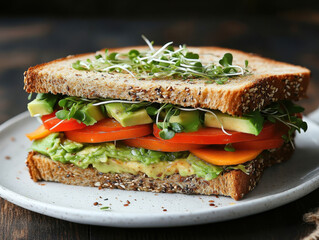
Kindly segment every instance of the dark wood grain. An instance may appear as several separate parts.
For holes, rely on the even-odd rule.
[[[106,47],[114,47],[144,44],[140,39],[140,34],[144,33],[158,44],[173,40],[176,44],[185,43],[189,45],[216,45],[239,49],[260,54],[267,57],[309,67],[312,72],[312,79],[308,92],[308,98],[300,102],[306,109],[306,114],[319,107],[319,47],[317,43],[319,38],[319,30],[317,21],[304,15],[299,17],[295,14],[286,14],[270,17],[261,16],[233,18],[229,17],[209,17],[201,19],[164,19],[160,20],[146,19],[139,20],[89,19],[38,19],[34,18],[6,19],[0,19],[0,123],[26,110],[27,95],[23,90],[23,72],[30,66],[51,60],[71,54],[94,51]],[[34,213],[14,205],[0,198],[0,239],[112,239],[176,239],[298,239],[309,233],[315,227],[303,222],[302,218],[303,214],[319,206],[319,188],[317,190],[298,200],[284,206],[262,213],[230,221],[194,226],[167,228],[130,229],[93,226],[76,224]],[[318,17],[319,13],[312,13]]]
[[[68,222],[49,217],[35,213],[19,207],[11,203],[0,198],[0,239],[6,239],[10,240],[19,239],[37,240],[50,239],[54,240],[58,239],[65,240],[77,240],[88,239],[89,235],[89,225],[82,225]]]

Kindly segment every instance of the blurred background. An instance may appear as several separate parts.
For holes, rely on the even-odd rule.
[[[27,95],[23,90],[23,73],[28,67],[72,54],[95,51],[99,49],[144,44],[141,33],[157,44],[164,44],[169,41],[174,41],[175,45],[184,44],[197,46],[204,45],[212,45],[238,49],[278,60],[308,67],[312,72],[312,82],[308,92],[309,98],[301,102],[307,105],[307,113],[318,107],[319,75],[319,1],[270,0],[266,1],[241,0],[207,1],[173,1],[148,1],[144,0],[138,1],[121,0],[113,1],[82,0],[74,1],[58,0],[45,2],[36,0],[24,1],[11,0],[1,3],[0,28],[0,123],[17,114],[26,110]]]

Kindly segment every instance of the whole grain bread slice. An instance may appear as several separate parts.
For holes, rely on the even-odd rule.
[[[233,54],[234,64],[242,66],[247,59],[251,70],[251,75],[236,77],[224,84],[209,83],[204,79],[180,80],[159,79],[155,80],[138,80],[127,73],[116,73],[74,70],[71,64],[77,60],[93,59],[95,53],[82,54],[68,57],[31,67],[24,73],[24,87],[27,92],[62,94],[90,98],[109,98],[146,101],[164,103],[170,103],[188,107],[199,107],[219,110],[234,115],[240,115],[257,109],[261,109],[272,102],[285,99],[296,100],[305,97],[310,75],[310,71],[306,68],[272,60],[236,50],[214,47],[188,47],[189,51],[197,52],[204,63],[217,62],[225,53],[229,52]],[[146,47],[129,47],[109,50],[115,52],[127,52],[133,48],[142,51]]]
[[[163,179],[154,179],[140,172],[136,175],[125,173],[101,173],[91,167],[84,169],[77,167],[72,164],[65,164],[53,161],[48,157],[33,151],[28,153],[27,164],[31,177],[35,182],[40,181],[47,181],[58,182],[66,184],[104,188],[163,193],[174,193],[229,196],[236,200],[240,199],[255,187],[259,180],[265,168],[272,165],[289,159],[294,150],[290,144],[284,144],[281,148],[271,151],[264,151],[258,157],[247,164],[250,173],[246,174],[239,170],[232,170],[226,172],[214,179],[209,181],[199,178],[194,175],[187,177],[183,177],[178,174],[167,176]]]

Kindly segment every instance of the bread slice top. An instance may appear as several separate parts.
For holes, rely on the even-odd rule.
[[[29,68],[24,74],[24,88],[28,92],[60,94],[90,98],[108,98],[146,101],[162,103],[170,103],[187,107],[199,107],[219,110],[232,115],[240,115],[257,109],[261,109],[272,102],[280,100],[298,100],[306,96],[306,91],[310,77],[310,71],[306,68],[272,60],[255,55],[236,50],[214,47],[188,47],[188,50],[199,54],[204,65],[210,62],[218,63],[225,53],[229,52],[233,54],[233,64],[244,67],[245,60],[248,60],[251,74],[243,76],[234,77],[224,84],[207,83],[207,79],[180,80],[176,79],[153,79],[138,80],[126,72],[119,73],[111,72],[85,71],[72,68],[72,63],[78,60],[94,59],[95,53],[80,54],[63,58]],[[109,52],[127,52],[132,49],[147,50],[144,46],[113,49]],[[102,49],[99,53],[104,52]]]

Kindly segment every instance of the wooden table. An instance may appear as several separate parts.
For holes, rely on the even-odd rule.
[[[212,18],[201,20],[192,19],[184,20],[179,19],[159,21],[151,20],[126,20],[96,19],[86,20],[74,19],[62,20],[29,18],[11,19],[0,19],[0,123],[26,110],[27,95],[23,90],[23,72],[30,66],[70,54],[93,51],[105,47],[112,47],[143,44],[140,36],[143,32],[148,38],[153,39],[160,45],[173,39],[176,44],[185,43],[192,45],[216,45],[244,50],[280,60],[309,67],[313,74],[312,81],[308,92],[309,98],[300,102],[307,109],[306,114],[319,107],[319,47],[317,43],[319,36],[318,25],[314,22],[303,20],[297,21],[295,16],[282,18],[279,15],[277,19],[261,17],[235,19],[223,18]],[[0,198],[0,239],[139,239],[205,239],[209,238],[218,239],[298,239],[311,231],[314,227],[303,222],[303,214],[319,206],[319,188],[303,198],[281,207],[266,212],[235,220],[218,223],[187,227],[151,229],[127,229],[91,226],[72,223],[34,213],[14,205]]]

